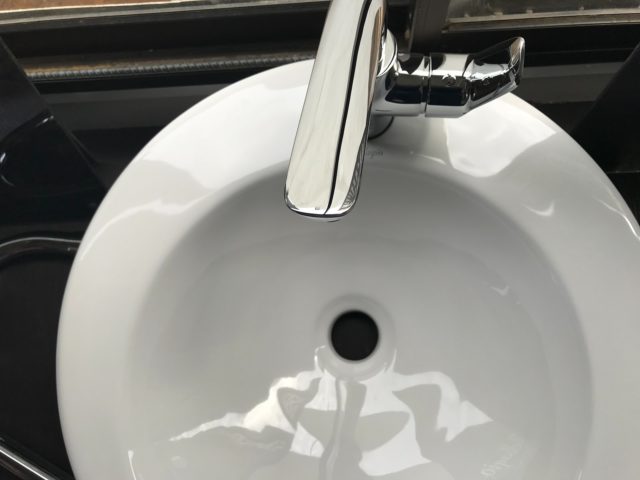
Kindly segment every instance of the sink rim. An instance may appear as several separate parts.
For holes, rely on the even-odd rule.
[[[631,373],[607,372],[615,359],[622,366],[639,338],[632,313],[640,304],[633,294],[633,285],[640,284],[640,241],[638,225],[615,189],[585,153],[549,120],[531,107],[511,95],[483,108],[505,106],[522,112],[551,132],[540,143],[553,141],[559,152],[551,159],[544,158],[537,162],[516,160],[478,182],[478,164],[425,162],[424,166],[431,175],[443,177],[480,196],[518,223],[520,228],[543,246],[573,300],[583,325],[589,328],[585,333],[589,351],[594,357],[591,368],[598,383],[593,393],[595,406],[603,411],[605,402],[617,404],[616,413],[608,413],[613,420],[626,411],[632,414],[631,401],[617,398],[610,391],[629,391],[631,398],[640,398],[640,387],[632,384]],[[91,334],[80,312],[95,311],[91,304],[100,288],[109,284],[108,279],[95,280],[93,252],[107,229],[111,232],[121,228],[118,219],[141,213],[130,204],[149,209],[150,226],[138,232],[122,232],[123,238],[136,233],[136,240],[150,246],[144,260],[152,263],[162,246],[152,244],[167,227],[166,220],[171,217],[172,227],[178,230],[196,221],[210,209],[212,203],[220,202],[265,175],[272,165],[248,164],[232,169],[225,163],[204,165],[196,159],[190,163],[174,157],[185,144],[166,149],[170,138],[181,138],[184,129],[196,122],[205,123],[223,103],[245,102],[252,98],[251,112],[262,101],[265,109],[273,109],[274,85],[296,92],[281,109],[279,120],[293,132],[311,62],[302,62],[263,73],[232,86],[207,99],[177,119],[143,150],[113,187],[88,229],[73,267],[64,301],[59,338],[58,368],[59,400],[65,438],[76,474],[82,479],[94,469],[83,461],[81,452],[91,440],[95,451],[101,450],[99,439],[80,438],[77,424],[95,414],[95,404],[106,401],[82,390],[93,375],[91,368],[104,368],[114,373],[126,368],[109,350],[93,351],[99,337],[102,343],[117,334],[109,329]],[[541,179],[563,181],[570,193],[564,210],[558,208],[545,218],[543,210],[532,207],[540,197]],[[383,136],[379,141],[386,149],[406,144],[420,152],[422,138],[414,132],[422,124],[417,119],[396,119],[396,136]],[[192,178],[188,188],[162,189],[177,184],[175,178],[149,179],[159,163],[187,172]],[[594,440],[590,446],[597,451],[612,440],[604,432],[612,426],[606,424],[607,415],[594,415]],[[632,416],[627,421],[627,429],[620,431],[621,450],[615,453],[625,459],[625,446],[631,452],[634,427],[640,427],[640,419]],[[608,281],[619,283],[621,288],[608,299],[597,299],[595,287]],[[625,327],[625,335],[602,323],[602,314],[616,312],[617,325]],[[612,242],[629,251],[631,256],[623,260],[616,252],[595,250],[609,246]],[[607,350],[600,340],[605,334],[609,341],[621,345],[618,352]],[[589,232],[588,242],[573,239],[568,236],[574,231]],[[592,197],[592,210],[570,202]],[[639,466],[619,465],[620,472],[637,472]],[[598,281],[583,277],[589,271],[599,271]],[[209,144],[210,140],[199,138],[192,148]],[[608,225],[611,229],[593,229],[592,223]],[[91,366],[78,362],[84,358],[95,358]],[[132,325],[119,325],[120,334],[125,334]],[[601,468],[591,454],[588,459],[597,463],[584,470]],[[513,202],[514,194],[530,202]],[[558,236],[569,227],[566,238]],[[367,154],[372,158],[377,150],[373,149]],[[281,151],[286,152],[287,145],[279,145]],[[158,191],[163,191],[164,198],[158,199]],[[94,344],[85,340],[92,334]],[[505,132],[495,133],[504,139]],[[265,131],[266,138],[275,132]],[[621,358],[610,358],[617,352]],[[562,245],[549,246],[560,241]]]

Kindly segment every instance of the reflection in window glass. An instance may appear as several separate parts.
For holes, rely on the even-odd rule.
[[[585,11],[606,10],[625,8],[640,9],[640,0],[451,0],[449,12],[449,18],[508,15],[519,14],[535,14],[559,12],[576,13]]]
[[[640,14],[640,0],[450,0],[449,19],[474,19],[478,17],[494,17],[516,15],[533,16],[556,13],[566,15],[578,14],[582,12],[595,13],[616,11]],[[257,5],[282,4],[300,4],[320,2],[329,2],[329,0],[0,0],[0,14],[9,12],[22,11],[30,12],[42,10],[76,7],[90,7],[121,6],[132,7],[136,5],[150,7],[174,6],[179,5],[200,7],[230,4]],[[395,4],[408,4],[411,0],[395,0]]]
[[[121,5],[125,6],[157,4],[160,6],[164,4],[177,4],[182,3],[187,5],[191,4],[208,5],[242,3],[266,3],[266,0],[171,0],[0,0],[0,12],[5,12],[25,10],[39,10],[59,8],[113,6]],[[269,0],[273,3],[294,3],[300,0]]]
[[[148,3],[154,3],[158,0],[0,0],[0,10],[5,12],[9,11],[41,9],[67,7],[90,6],[121,5]]]

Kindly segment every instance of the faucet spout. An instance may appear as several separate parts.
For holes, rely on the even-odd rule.
[[[368,132],[369,119],[376,77],[383,67],[383,53],[386,36],[386,0],[332,0],[314,65],[290,161],[285,193],[286,203],[291,210],[303,215],[329,218],[342,216],[350,210],[356,201]]]

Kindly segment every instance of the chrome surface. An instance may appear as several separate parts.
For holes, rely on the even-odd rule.
[[[386,0],[332,0],[306,97],[291,155],[285,190],[285,202],[291,210],[301,215],[331,219],[343,216],[352,209],[357,199],[368,136],[377,136],[384,132],[392,116],[407,116],[458,117],[483,104],[515,89],[521,79],[524,56],[524,40],[520,38],[508,40],[476,54],[415,54],[399,55],[395,37],[386,30]],[[385,121],[370,121],[372,115],[384,115]]]
[[[515,89],[521,80],[524,63],[524,39],[519,37],[498,44],[473,55],[438,54],[431,57],[433,68],[429,83],[429,104],[426,112],[428,116],[439,117],[458,117],[483,104]]]
[[[55,476],[42,467],[30,461],[10,447],[0,438],[0,478],[5,478],[1,476],[3,467],[17,478],[21,480],[60,480],[60,477]]]
[[[376,78],[376,88],[372,113],[376,115],[407,116],[424,115],[441,118],[456,118],[485,103],[515,89],[521,81],[524,61],[524,40],[519,37],[498,44],[475,54],[455,54],[433,53],[428,56],[417,54],[395,54],[395,58],[390,68]]]
[[[389,70],[377,78],[376,83],[375,101],[371,112],[376,115],[405,116],[416,116],[425,114],[429,96],[429,79],[431,75],[431,62],[428,56],[412,54],[400,55],[396,52],[394,62]]]
[[[304,215],[328,217],[340,216],[348,212],[356,200],[368,131],[369,117],[376,75],[381,71],[386,30],[385,24],[386,0],[334,0],[330,7],[314,66],[291,157],[287,179],[285,197],[290,209]]]

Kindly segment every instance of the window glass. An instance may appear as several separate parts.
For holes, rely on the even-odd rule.
[[[588,15],[597,17],[599,13],[620,15],[620,21],[630,21],[623,16],[629,14],[640,15],[640,0],[450,0],[449,18],[452,23],[464,23],[465,20],[473,23],[479,20],[497,20],[505,18],[512,19],[522,18],[531,20],[537,17],[563,16],[567,17]],[[128,9],[138,6],[144,8],[181,6],[192,6],[196,7],[232,4],[245,5],[296,4],[315,3],[328,0],[0,0],[0,15],[13,12],[39,12],[45,14],[49,11],[58,11],[62,9],[69,9],[122,6]],[[389,0],[390,4],[408,4],[411,0]]]
[[[0,12],[5,12],[25,10],[35,10],[68,7],[85,7],[112,5],[120,5],[148,3],[154,3],[154,0],[0,0]],[[167,3],[166,1],[161,3]]]
[[[640,13],[640,0],[450,0],[449,18],[498,17],[508,15],[527,15],[531,16],[552,13],[575,14],[588,13],[593,14],[621,9],[625,9]]]
[[[203,1],[193,0],[0,0],[0,12],[5,12],[29,10],[42,10],[75,7],[83,7],[124,6],[147,5],[156,4],[160,6],[167,4],[181,4],[208,5],[242,3],[295,3],[301,0],[256,0],[252,1],[244,0],[207,0]]]

